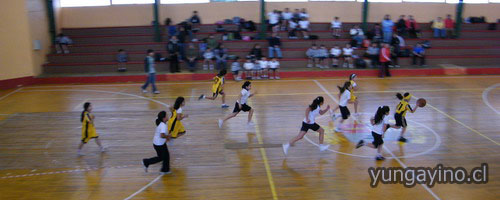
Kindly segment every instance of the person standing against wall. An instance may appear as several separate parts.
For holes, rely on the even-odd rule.
[[[448,14],[446,19],[444,21],[446,32],[446,37],[452,39],[456,38],[455,37],[454,32],[454,26],[455,22],[454,21],[451,17],[452,16]]]
[[[383,42],[385,43],[389,43],[391,42],[393,29],[394,23],[390,18],[390,15],[385,15],[384,19],[381,24],[382,24],[383,36]]]
[[[386,76],[390,77],[391,75],[389,71],[389,66],[391,62],[391,54],[390,45],[387,43],[383,43],[380,52],[379,60],[381,65],[380,68],[380,72],[379,77],[383,78]]]
[[[154,94],[158,94],[160,93],[157,89],[155,83],[155,76],[156,72],[155,67],[155,60],[154,56],[155,54],[153,50],[152,49],[148,49],[150,50],[147,50],[147,55],[144,60],[144,63],[145,71],[148,75],[147,79],[145,83],[141,88],[143,93],[147,93],[147,90],[146,90],[149,84],[153,85],[152,86],[152,91]]]

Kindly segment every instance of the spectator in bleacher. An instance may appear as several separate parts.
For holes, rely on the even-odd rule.
[[[170,37],[178,35],[177,34],[177,27],[175,25],[171,25],[173,24],[170,18],[167,18],[165,21],[166,30],[168,35],[168,39],[170,39]]]
[[[406,26],[408,30],[410,39],[411,38],[417,38],[417,34],[419,31],[418,25],[416,21],[415,20],[412,15],[409,15],[409,19],[406,22]]]
[[[148,75],[147,79],[145,83],[141,88],[143,93],[147,93],[147,90],[146,90],[149,84],[153,85],[152,86],[152,91],[154,94],[158,94],[160,93],[157,89],[155,83],[155,72],[156,74],[155,65],[155,60],[154,56],[155,54],[153,50],[152,49],[148,49],[150,50],[147,50],[147,55],[144,60],[144,63],[145,71]]]
[[[419,61],[419,65],[421,66],[425,66],[425,50],[421,44],[419,43],[418,42],[414,48],[413,47],[412,56],[412,64],[415,65],[417,64],[417,58]]]
[[[283,31],[288,30],[288,25],[290,21],[291,21],[293,17],[293,13],[291,12],[290,12],[289,8],[285,8],[284,13],[283,11],[281,15],[282,19],[282,29]]]
[[[291,39],[297,39],[296,33],[298,30],[298,20],[294,18],[293,20],[292,18],[292,20],[287,23],[289,23],[288,30],[288,38]]]
[[[396,28],[398,35],[403,36],[405,35],[407,31],[406,28],[406,22],[405,15],[401,15],[399,19],[396,24]]]
[[[169,59],[170,68],[170,72],[173,73],[180,72],[179,63],[179,62],[181,59],[180,53],[178,52],[173,52],[175,53],[171,53]]]
[[[195,32],[199,31],[199,27],[201,23],[201,18],[199,16],[197,11],[193,11],[193,15],[192,16],[189,20],[189,22],[193,25],[193,29]]]
[[[366,57],[370,59],[371,63],[370,67],[372,68],[376,68],[378,64],[379,58],[379,54],[380,50],[377,44],[378,43],[372,43],[367,49],[365,56]]]
[[[117,56],[118,67],[118,71],[122,72],[126,71],[126,65],[128,61],[128,55],[125,50],[119,48]]]
[[[391,62],[391,54],[390,45],[387,43],[383,43],[379,54],[380,70],[379,77],[383,78],[383,77],[387,76],[390,77],[391,75],[389,71],[389,66]]]
[[[215,49],[218,45],[218,41],[216,40],[214,35],[212,34],[210,34],[208,38],[206,40],[207,48]]]
[[[245,78],[248,79],[252,79],[254,70],[254,65],[255,65],[251,58],[249,56],[246,60],[246,61],[243,65],[243,67],[245,71]]]
[[[222,69],[226,69],[228,53],[227,47],[226,49],[222,43],[220,44],[219,44],[217,48],[214,50],[214,54],[216,59],[216,68],[219,72]]]
[[[261,77],[266,78],[268,78],[269,72],[268,74],[269,70],[268,72],[269,64],[269,62],[266,57],[263,56],[260,61],[258,61],[259,66],[261,70]]]
[[[194,44],[193,43],[189,43],[186,53],[186,61],[188,65],[189,71],[194,72],[196,69],[196,61],[199,54],[198,55],[198,50],[196,49]]]
[[[265,57],[262,57],[259,59],[254,60],[254,66],[253,71],[254,75],[253,78],[256,79],[261,79],[262,72],[262,68],[260,64],[261,59]]]
[[[342,49],[342,53],[344,58],[344,62],[343,66],[345,69],[348,65],[349,68],[354,68],[353,61],[353,52],[354,50],[349,43]]]
[[[394,23],[390,18],[390,15],[385,15],[384,19],[381,24],[382,24],[383,37],[384,39],[382,40],[386,43],[390,43],[391,41],[393,29]]]
[[[224,27],[223,28],[222,24],[217,24],[215,30],[215,32],[220,33],[225,33],[226,31]]]
[[[371,33],[367,34],[368,38],[369,39],[373,41],[373,43],[378,43],[382,40],[383,36],[383,32],[381,27],[379,23],[375,24],[373,28],[370,32]]]
[[[184,27],[180,27],[179,30],[179,32],[177,36],[177,40],[178,50],[180,57],[180,59],[184,59],[185,57],[185,48],[186,44],[189,40],[189,34],[185,29]]]
[[[280,79],[279,74],[280,63],[279,62],[276,58],[272,58],[268,65],[269,65],[269,79]]]
[[[295,9],[293,15],[293,19],[294,19],[298,21],[301,19],[300,14],[300,10],[299,9]]]
[[[437,17],[437,19],[432,22],[432,28],[434,33],[433,34],[434,38],[445,38],[446,36],[446,30],[443,22],[441,17]]]
[[[398,63],[398,57],[401,51],[405,46],[405,42],[403,38],[397,33],[393,33],[393,37],[391,41],[391,57],[393,61],[391,66],[390,67],[394,66],[395,67],[400,67]]]
[[[55,38],[56,49],[56,53],[61,54],[59,53],[64,53],[66,54],[70,52],[68,48],[68,45],[71,45],[73,42],[69,37],[61,33]]]
[[[169,54],[178,53],[180,50],[179,40],[178,40],[177,36],[172,36],[167,44],[167,51]]]
[[[308,59],[308,63],[307,67],[310,68],[316,66],[318,60],[319,54],[319,50],[316,45],[317,44],[313,44],[306,52],[306,55]]]
[[[302,8],[300,13],[299,16],[301,18],[305,18],[309,19],[310,17],[305,8]]]
[[[281,59],[282,57],[282,53],[280,48],[281,44],[280,38],[278,37],[272,37],[268,39],[268,43],[269,45],[268,50],[268,54],[269,58],[274,58],[274,52],[276,52],[276,56]]]
[[[231,65],[231,71],[233,75],[233,79],[236,81],[240,81],[242,80],[241,78],[241,74],[240,76],[239,71],[241,71],[241,65],[242,59],[236,58]]]
[[[204,61],[203,62],[203,70],[209,70],[207,69],[213,70],[214,68],[214,64],[213,60],[215,56],[214,57],[214,53],[211,48],[207,47],[207,48],[203,54]]]
[[[338,19],[340,18],[336,16],[335,18],[334,16],[334,20],[331,23],[332,37],[337,38],[337,39],[341,37],[341,34],[342,30],[341,32],[342,22]]]
[[[328,68],[327,58],[329,57],[328,49],[322,44],[321,44],[319,49],[318,52],[318,67],[321,68]]]
[[[358,26],[360,25],[355,25],[351,30],[350,28],[350,33],[351,39],[355,40],[357,45],[355,46],[360,47],[362,43],[365,38],[363,30]]]
[[[444,21],[446,32],[446,36],[451,39],[455,38],[454,37],[454,23],[455,23],[453,19],[452,20],[451,15],[448,14],[445,20]]]
[[[178,27],[179,33],[184,33],[185,36],[187,36],[186,41],[197,41],[197,40],[194,36],[191,23],[188,21],[184,21],[179,24],[179,29]]]
[[[332,59],[332,66],[333,68],[337,68],[338,66],[339,60],[342,53],[342,51],[339,46],[339,45],[336,44],[330,51],[330,56]]]
[[[297,30],[301,31],[302,35],[304,39],[308,39],[309,37],[308,33],[309,31],[309,27],[310,23],[307,18],[301,18],[302,19],[298,22],[299,26],[299,29]]]
[[[262,57],[263,56],[261,46],[258,44],[254,44],[253,48],[250,51],[248,57],[249,55],[251,59],[256,60],[260,60]]]
[[[270,12],[267,14],[269,22],[269,27],[270,27],[272,32],[272,36],[274,37],[278,35],[279,27],[279,17],[280,17],[277,10],[272,10],[274,11]]]

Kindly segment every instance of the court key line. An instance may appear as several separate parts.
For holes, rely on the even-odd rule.
[[[498,84],[495,84],[485,89],[482,94],[482,98],[484,103],[497,114],[500,114],[500,112],[491,105],[488,99],[488,96],[489,92],[499,86],[500,86],[500,83],[496,83]]]
[[[339,103],[338,102],[324,86],[316,80],[313,81],[328,95],[331,99],[337,103]],[[383,146],[384,150],[386,151],[393,156],[396,160],[402,167],[407,168],[407,166],[398,158],[385,146]],[[420,184],[427,191],[437,200],[441,200],[440,199],[430,188],[429,189],[426,185]],[[362,124],[364,124],[358,120],[355,116],[352,116],[354,119]]]
[[[55,174],[66,173],[83,172],[96,170],[103,169],[113,169],[126,168],[132,165],[121,165],[123,166],[105,167],[96,167],[80,169],[68,170],[60,171],[56,171],[39,173],[35,173],[16,175],[6,176],[0,177],[0,179],[4,179],[17,178],[33,176],[48,175]]]
[[[20,88],[19,88],[1,97],[0,96],[0,101],[17,92],[23,89],[22,87]]]

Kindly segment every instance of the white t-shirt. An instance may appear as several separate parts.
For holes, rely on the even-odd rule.
[[[181,106],[180,108],[176,110],[177,114],[181,114],[183,112]],[[223,84],[224,79],[223,77],[222,82]]]
[[[351,56],[353,51],[353,49],[351,48],[343,48],[343,54],[346,55]]]
[[[269,21],[270,24],[277,24],[279,21],[279,14],[273,12],[269,12],[271,13],[268,13]]]
[[[342,50],[337,48],[333,48],[330,50],[330,54],[339,57],[342,52]]]
[[[352,81],[352,87],[356,87],[357,86],[356,82]]]
[[[249,70],[253,70],[254,68],[254,63],[249,62],[245,62],[243,66],[245,68],[243,69]]]
[[[350,30],[350,35],[357,35],[361,36],[365,34],[364,33],[362,29],[356,29],[354,28]]]
[[[290,21],[289,24],[289,28],[293,29],[297,28],[298,24],[296,22],[292,21]]]
[[[292,19],[293,17],[293,13],[291,12],[283,12],[282,15],[283,19],[288,20]]]
[[[344,107],[347,106],[349,100],[351,96],[351,92],[350,91],[346,89],[342,94],[340,98],[339,105]]]
[[[309,18],[309,14],[308,13],[304,13],[302,11],[299,15],[300,18]]]
[[[331,22],[331,27],[334,28],[341,28],[342,22],[334,20]]]
[[[246,89],[242,89],[241,94],[242,95],[241,99],[239,103],[242,104],[246,104],[249,97],[251,93],[247,90]]]
[[[306,20],[302,20],[298,22],[301,29],[308,29],[310,22]]]
[[[382,121],[378,124],[373,125],[372,130],[374,132],[380,135],[382,135],[384,132],[384,128],[386,124],[389,124],[389,117],[388,117],[384,115],[384,117]]]
[[[269,65],[269,61],[265,61],[261,60],[260,62],[259,60],[259,64],[261,68],[262,69],[266,69]]]
[[[271,69],[275,69],[279,68],[280,64],[279,61],[270,61],[269,64],[268,64]]]
[[[166,140],[166,138],[162,138],[161,135],[161,133],[164,133],[166,135],[168,134],[167,129],[167,125],[163,122],[162,122],[156,127],[155,134],[153,140],[153,144],[159,146],[165,144]]]
[[[306,119],[305,117],[303,122],[307,123],[307,124],[314,124],[315,123],[315,119],[320,113],[320,107],[319,105],[316,109],[309,112],[309,120],[310,122],[308,123],[307,121],[307,117]]]

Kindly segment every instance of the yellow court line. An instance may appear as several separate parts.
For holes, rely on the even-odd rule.
[[[276,192],[275,185],[273,179],[272,174],[268,161],[267,154],[265,148],[259,148],[264,164],[269,184],[273,198],[273,200],[278,200],[277,194]],[[255,122],[255,130],[257,138],[259,144],[262,145],[264,144],[263,141],[260,131],[260,129],[257,117],[254,116]],[[252,107],[251,101],[248,101],[248,102]]]
[[[500,145],[500,143],[497,142],[487,136],[476,130],[470,127],[453,117],[446,113],[427,103],[427,106],[429,106],[438,112],[442,114],[452,120],[465,127],[471,131],[489,140],[497,145]],[[414,96],[411,97],[417,99],[419,98],[415,96]]]

